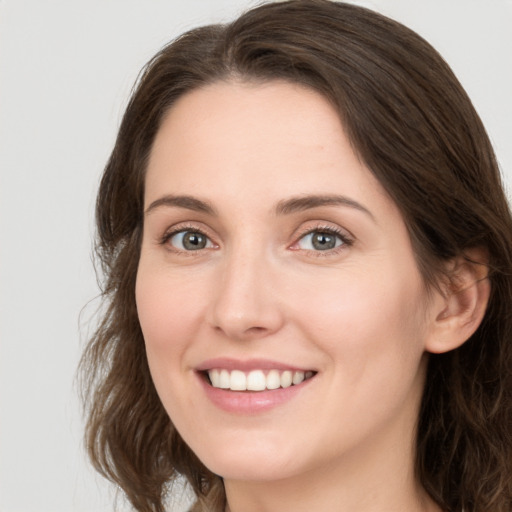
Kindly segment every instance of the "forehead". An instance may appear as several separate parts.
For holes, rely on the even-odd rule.
[[[276,81],[264,83],[218,82],[188,93],[179,99],[166,115],[155,140],[149,161],[146,180],[146,205],[164,193],[212,196],[214,201],[232,201],[237,198],[249,205],[257,193],[267,201],[280,201],[285,195],[349,193],[357,200],[364,199],[370,202],[387,197],[380,185],[354,152],[338,115],[327,99],[314,91],[299,85]]]
[[[192,91],[179,98],[164,118],[153,147],[152,160],[156,153],[170,156],[170,148],[175,154],[184,142],[188,146],[194,143],[202,146],[203,151],[220,152],[229,148],[229,156],[232,160],[240,153],[252,156],[256,153],[262,158],[261,149],[276,150],[271,156],[276,156],[279,145],[282,153],[308,152],[324,148],[329,139],[336,137],[343,143],[343,128],[336,113],[325,98],[312,90],[299,85],[281,81],[263,83],[243,82],[218,82]]]

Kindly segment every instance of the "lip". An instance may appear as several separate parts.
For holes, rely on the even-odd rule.
[[[239,360],[231,358],[215,358],[204,361],[194,369],[199,372],[204,372],[213,369],[240,370],[246,372],[259,369],[264,370],[270,370],[275,369],[280,371],[284,371],[288,370],[293,371],[315,371],[315,368],[308,368],[286,364],[281,362],[265,359],[261,359]]]
[[[213,387],[205,377],[205,372],[210,369],[219,368],[230,370],[237,369],[246,372],[258,369],[265,370],[275,369],[284,371],[288,370],[295,371],[311,371],[311,368],[304,368],[264,359],[254,359],[243,361],[227,358],[218,358],[205,361],[195,368],[197,377],[206,396],[215,406],[228,413],[242,415],[254,415],[266,412],[285,404],[295,398],[315,380],[316,375],[309,379],[303,381],[302,383],[285,388],[279,388],[274,390],[254,391],[232,391]]]

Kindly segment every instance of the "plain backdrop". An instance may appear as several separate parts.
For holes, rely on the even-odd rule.
[[[141,67],[164,43],[190,27],[212,22],[227,21],[255,2],[233,0],[0,0],[0,335],[0,512],[92,512],[113,510],[114,490],[90,470],[82,446],[82,422],[75,380],[76,367],[85,338],[94,325],[89,321],[91,306],[78,319],[82,308],[98,294],[91,258],[92,214],[97,182],[113,144],[117,128],[132,85]],[[360,3],[399,20],[419,32],[443,54],[468,91],[492,138],[507,184],[512,184],[512,0],[374,0]],[[177,503],[173,510],[183,510]]]

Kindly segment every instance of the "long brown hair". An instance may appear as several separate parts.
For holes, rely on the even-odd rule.
[[[254,81],[286,80],[307,86],[325,96],[337,110],[355,150],[400,208],[410,233],[418,265],[427,283],[435,286],[443,262],[460,255],[468,248],[483,247],[489,251],[491,295],[485,318],[476,333],[458,350],[431,356],[418,426],[416,464],[418,479],[434,500],[446,511],[510,512],[512,503],[512,222],[492,147],[481,122],[464,90],[442,58],[427,42],[407,28],[368,9],[326,0],[295,0],[259,6],[229,24],[209,26],[190,31],[161,50],[145,67],[122,120],[117,141],[103,175],[97,201],[97,255],[103,269],[103,295],[105,303],[100,325],[86,348],[81,365],[88,399],[87,447],[95,468],[121,487],[137,511],[162,512],[171,481],[183,474],[198,497],[197,510],[212,510],[225,504],[221,478],[209,472],[183,442],[163,408],[151,380],[135,304],[134,292],[142,228],[145,166],[156,134],[165,113],[182,94],[216,81],[235,79]]]

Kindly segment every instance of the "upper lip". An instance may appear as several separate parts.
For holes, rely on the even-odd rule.
[[[314,371],[313,368],[298,366],[268,359],[256,359],[242,360],[231,358],[215,358],[203,361],[196,367],[196,371],[205,371],[213,369],[240,370],[245,372],[249,372],[253,370],[270,370],[274,369],[284,371],[288,370],[293,371]]]

